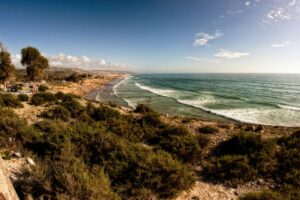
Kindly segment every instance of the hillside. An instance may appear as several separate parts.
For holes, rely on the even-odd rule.
[[[7,162],[30,157],[35,164],[25,168],[20,167],[21,173],[11,174],[14,186],[21,199],[152,199],[251,199],[299,199],[299,149],[299,129],[295,128],[265,126],[237,123],[223,123],[186,118],[161,116],[146,105],[140,105],[133,111],[125,110],[115,105],[108,105],[90,101],[71,93],[67,94],[54,89],[58,86],[56,81],[44,83],[48,90],[28,95],[0,94],[0,142],[2,158]],[[82,84],[91,80],[104,78],[87,76],[80,80]],[[63,82],[65,88],[75,82]],[[249,192],[263,192],[261,193],[251,193],[244,196]],[[21,157],[16,159],[16,154]]]

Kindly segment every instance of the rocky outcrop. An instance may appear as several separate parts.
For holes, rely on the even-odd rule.
[[[4,167],[2,158],[0,156],[0,200],[19,200],[19,199],[15,190],[13,186],[6,170]]]

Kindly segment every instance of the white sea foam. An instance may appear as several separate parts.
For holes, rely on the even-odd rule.
[[[205,105],[208,104],[216,102],[216,99],[212,96],[208,95],[204,95],[197,98],[193,99],[178,99],[177,102],[187,105],[192,106],[197,108],[201,108],[201,109],[206,111],[210,111],[210,109],[206,108]]]
[[[218,109],[214,109],[208,108],[204,105],[206,104],[215,102],[213,98],[199,98],[192,100],[178,100],[178,102],[187,105],[195,107],[212,113],[221,116],[239,121],[244,122],[256,124],[274,125],[291,126],[300,126],[300,113],[292,110],[276,109],[256,108],[252,108]]]
[[[174,97],[177,92],[177,91],[169,89],[160,89],[147,86],[143,85],[139,83],[135,82],[135,85],[141,89],[145,90],[158,95],[166,97]]]
[[[289,106],[285,105],[277,105],[281,108],[290,110],[299,111],[300,111],[300,107]]]
[[[290,110],[276,109],[255,109],[251,108],[251,109],[244,108],[242,109],[233,109],[213,110],[210,112],[229,118],[244,122],[252,123],[257,124],[273,125],[288,126],[300,126],[300,117],[299,112],[294,111]]]
[[[132,76],[129,76],[125,78],[119,82],[115,85],[113,86],[112,91],[113,89],[113,94],[116,95],[118,94],[117,88],[121,85],[123,84],[132,78]]]
[[[127,104],[129,107],[134,108],[137,106],[138,102],[135,102],[131,100],[128,98],[123,98],[123,99]]]

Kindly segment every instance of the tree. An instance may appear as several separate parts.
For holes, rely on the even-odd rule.
[[[10,53],[6,51],[6,49],[1,46],[0,53],[0,82],[4,84],[4,85],[13,78],[14,74],[15,67],[14,66],[12,63]]]
[[[27,74],[30,80],[34,81],[39,80],[40,80],[43,78],[44,70],[48,68],[49,66],[49,64],[48,59],[41,55],[41,54],[38,49],[37,49],[33,47],[26,47],[21,50],[22,57],[21,60],[22,65],[26,67]]]

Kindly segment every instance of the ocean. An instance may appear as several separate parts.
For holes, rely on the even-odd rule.
[[[249,123],[280,126],[300,126],[300,74],[293,75],[289,74],[143,74],[139,75],[132,75],[120,81],[112,87],[111,98],[101,99],[101,92],[97,98],[101,101],[111,101],[115,103],[126,105],[134,108],[139,103],[147,103],[154,109],[163,114],[188,116],[208,120],[213,120],[228,121],[232,120]]]

